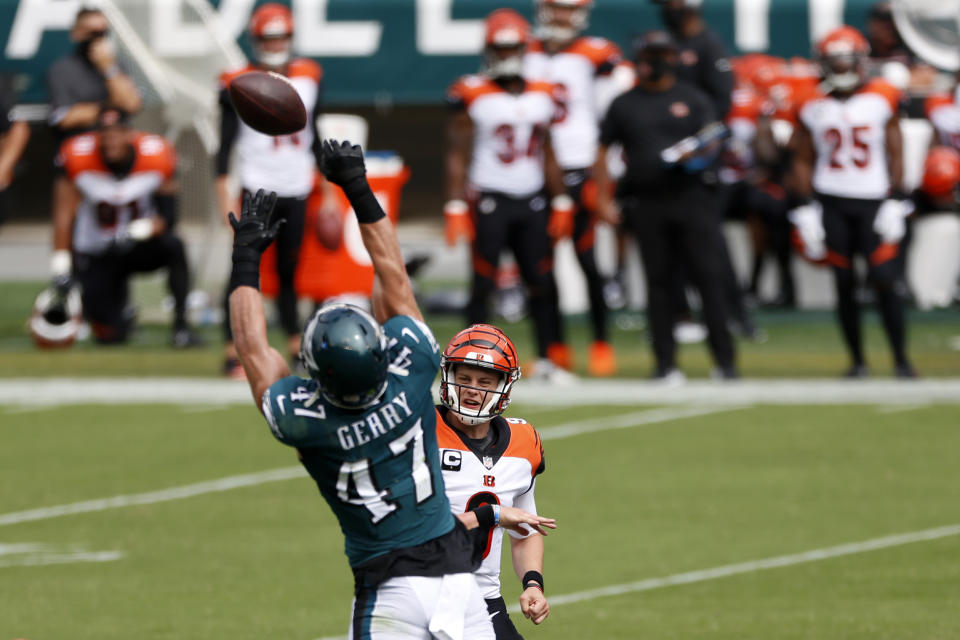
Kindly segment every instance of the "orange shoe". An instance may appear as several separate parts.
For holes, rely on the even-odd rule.
[[[573,352],[570,346],[564,343],[553,343],[548,346],[547,351],[547,356],[553,363],[562,368],[569,371],[573,369]]]
[[[589,355],[588,370],[591,376],[598,377],[608,377],[614,375],[617,369],[616,364],[615,352],[612,346],[609,342],[601,341],[595,341],[590,345]]]

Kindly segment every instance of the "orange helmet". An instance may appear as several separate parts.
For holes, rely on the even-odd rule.
[[[846,25],[835,29],[828,33],[817,45],[817,56],[821,66],[823,77],[832,88],[844,92],[852,91],[865,80],[865,62],[870,49],[867,39],[856,29]]]
[[[535,0],[536,30],[537,36],[545,40],[560,42],[572,40],[588,27],[589,11],[593,4],[592,0]],[[560,20],[555,9],[570,10],[567,20]]]
[[[960,180],[960,153],[953,148],[940,146],[931,149],[926,159],[921,187],[922,191],[929,196],[935,198],[943,198],[951,196],[955,191]]]
[[[291,53],[290,39],[294,30],[292,11],[287,6],[277,3],[269,3],[261,6],[252,14],[248,28],[256,58],[260,63],[270,67],[281,67],[290,59]],[[282,48],[270,46],[269,51],[265,43],[271,40],[286,40],[286,46]]]
[[[480,424],[502,414],[509,404],[512,387],[521,376],[516,347],[502,330],[495,326],[486,324],[475,324],[461,331],[452,338],[441,357],[441,377],[440,394],[441,402],[468,424]],[[457,365],[468,365],[491,370],[499,374],[501,379],[495,390],[480,389],[485,392],[479,408],[471,409],[461,406],[460,395],[463,385],[455,381]]]
[[[491,77],[522,76],[523,68],[523,53],[530,38],[530,28],[528,22],[517,12],[511,9],[498,9],[489,14],[485,22],[485,59],[484,72]]]

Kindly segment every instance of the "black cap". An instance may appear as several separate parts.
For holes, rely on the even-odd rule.
[[[640,35],[634,38],[632,42],[632,51],[634,60],[638,59],[643,53],[650,51],[661,51],[676,52],[677,48],[676,43],[672,36],[667,31],[661,30],[651,30]]]

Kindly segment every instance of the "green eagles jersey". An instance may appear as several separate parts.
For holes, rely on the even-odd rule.
[[[436,436],[436,416],[431,389],[440,361],[440,350],[428,326],[407,316],[396,316],[383,325],[387,337],[390,361],[386,390],[376,405],[363,410],[346,410],[327,402],[319,391],[319,382],[292,376],[277,381],[263,394],[262,410],[276,439],[295,448],[302,462],[337,517],[346,540],[345,548],[352,567],[394,550],[418,545],[449,532],[455,525],[444,490]]]

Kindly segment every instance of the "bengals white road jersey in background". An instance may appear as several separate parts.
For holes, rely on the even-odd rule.
[[[312,191],[316,162],[313,151],[316,111],[321,89],[322,70],[319,64],[307,59],[295,59],[288,63],[286,76],[293,85],[305,106],[307,116],[305,128],[293,134],[281,136],[271,136],[258,132],[240,120],[236,138],[232,143],[236,146],[238,176],[241,185],[251,191],[262,188],[268,192],[273,190],[281,197],[304,197]],[[225,89],[235,76],[259,69],[252,65],[243,69],[223,74],[220,79],[221,101],[225,100]]]
[[[887,197],[890,187],[886,149],[885,128],[890,120],[896,117],[899,101],[899,91],[884,80],[874,79],[845,100],[818,92],[813,93],[799,108],[799,118],[810,131],[816,152],[816,160],[813,177],[813,187],[816,192],[831,196],[860,199],[883,199]]]
[[[474,124],[474,135],[468,182],[475,191],[495,192],[520,198],[534,195],[544,188],[544,142],[550,126],[564,117],[562,98],[558,86],[545,82],[528,82],[520,94],[509,93],[500,85],[484,75],[471,75],[461,79],[448,90],[447,101],[451,109],[464,109]]]
[[[550,55],[545,52],[541,42],[533,42],[524,57],[524,75],[529,78],[551,82],[562,86],[565,99],[566,117],[551,128],[551,139],[558,162],[562,169],[582,169],[592,166],[595,160],[599,133],[599,124],[609,103],[616,95],[632,87],[632,74],[623,63],[621,52],[617,46],[606,39],[593,37],[580,37],[558,53]],[[618,79],[614,71],[625,71],[630,80]]]
[[[459,431],[449,426],[443,419],[448,411],[445,407],[437,407],[437,435],[441,466],[447,495],[454,513],[462,513],[484,504],[497,504],[519,508],[531,513],[537,514],[534,493],[536,476],[544,471],[545,465],[540,437],[532,425],[522,419],[495,417],[489,423],[495,437],[489,447],[481,451],[474,449]],[[475,575],[483,597],[489,599],[500,597],[500,570],[504,529],[497,527],[490,531],[481,566]],[[518,538],[524,537],[510,530],[509,535]]]
[[[942,94],[938,94],[929,97],[925,103],[925,111],[927,117],[933,126],[935,134],[935,142],[960,150],[960,107],[953,96]]]
[[[153,199],[155,191],[174,174],[176,166],[176,157],[173,147],[163,137],[139,133],[133,140],[134,161],[128,174],[118,176],[111,172],[101,157],[99,134],[91,133],[70,138],[63,143],[58,161],[82,195],[75,217],[73,235],[73,250],[79,253],[94,255],[104,253],[132,220],[155,217],[157,213]]]

